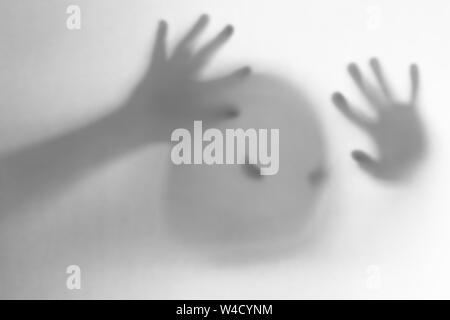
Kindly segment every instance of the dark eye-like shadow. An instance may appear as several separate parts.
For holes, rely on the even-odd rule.
[[[325,180],[327,176],[327,173],[323,166],[319,166],[311,171],[310,172],[307,177],[307,178],[310,183],[311,184],[315,186],[320,186]]]
[[[261,175],[261,168],[256,164],[251,164],[245,163],[247,164],[243,165],[243,169],[247,175],[251,178],[256,179],[262,179],[263,177],[263,175]]]

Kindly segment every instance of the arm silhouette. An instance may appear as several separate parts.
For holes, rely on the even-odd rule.
[[[124,104],[112,112],[82,127],[6,155],[0,158],[0,218],[28,204],[44,200],[83,176],[109,162],[154,143],[169,143],[171,130],[182,126],[192,119],[209,119],[215,121],[220,121],[237,115],[237,108],[215,98],[217,92],[231,85],[237,85],[249,75],[249,67],[243,67],[221,78],[206,80],[200,79],[200,72],[208,64],[212,57],[229,39],[233,32],[233,28],[228,26],[208,43],[195,52],[192,48],[193,42],[205,28],[210,19],[203,14],[176,47],[173,53],[169,56],[166,49],[167,23],[163,21],[159,23],[157,34],[150,64],[143,77]]]

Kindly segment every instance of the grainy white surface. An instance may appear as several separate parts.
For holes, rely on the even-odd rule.
[[[329,217],[322,227],[324,232],[312,247],[286,257],[246,263],[212,263],[203,255],[171,243],[161,228],[162,191],[168,178],[168,158],[163,157],[168,147],[153,146],[119,160],[84,178],[47,203],[38,203],[0,224],[0,297],[118,298],[386,298],[449,297],[450,237],[450,203],[447,193],[450,188],[449,149],[450,97],[448,93],[450,69],[450,7],[447,1],[401,0],[397,1],[325,0],[304,1],[272,0],[183,1],[107,0],[38,1],[0,0],[0,150],[5,153],[12,148],[54,135],[84,123],[118,105],[136,83],[147,62],[157,22],[161,17],[169,21],[171,42],[202,13],[209,13],[213,19],[206,35],[210,36],[228,22],[236,27],[236,35],[217,58],[209,71],[220,71],[240,63],[250,63],[256,70],[278,74],[294,82],[308,94],[324,124],[332,172],[322,205]],[[408,64],[417,61],[422,71],[421,106],[429,132],[431,146],[428,158],[413,181],[403,185],[382,185],[363,175],[348,155],[356,147],[371,150],[370,140],[341,117],[329,100],[333,91],[341,90],[356,98],[357,93],[344,69],[349,61],[364,63],[372,56],[380,57],[398,91],[406,95]],[[65,268],[72,264],[79,264],[83,273],[82,291],[68,291],[65,286]],[[77,3],[82,9],[82,30],[69,32],[65,26],[66,6]],[[370,29],[374,6],[382,11],[379,28]],[[376,271],[380,272],[381,288],[367,288]]]

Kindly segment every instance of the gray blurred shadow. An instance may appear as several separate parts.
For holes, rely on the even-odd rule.
[[[389,182],[404,182],[413,175],[414,171],[426,154],[427,148],[426,130],[421,116],[418,104],[419,80],[419,73],[418,66],[414,64],[410,66],[410,82],[411,89],[409,98],[405,101],[400,101],[393,93],[378,59],[372,58],[369,63],[377,81],[377,86],[369,82],[362,74],[357,65],[353,63],[348,66],[349,74],[375,114],[374,119],[359,112],[357,108],[353,107],[341,93],[335,93],[331,99],[340,111],[348,120],[361,129],[372,139],[378,152],[378,156],[372,156],[361,150],[355,150],[351,153],[352,157],[364,171],[380,181]]]
[[[220,99],[217,93],[239,84],[249,76],[250,69],[246,66],[217,79],[205,80],[201,79],[200,74],[209,63],[213,56],[230,38],[233,33],[233,28],[228,26],[211,40],[197,50],[194,49],[195,40],[208,24],[209,17],[203,14],[180,41],[171,54],[167,52],[166,40],[168,28],[168,24],[162,20],[159,24],[149,66],[129,98],[113,112],[82,127],[44,141],[11,152],[0,157],[0,219],[27,208],[37,208],[78,180],[104,165],[155,143],[169,143],[172,129],[189,126],[192,120],[204,120],[213,123],[237,116],[237,110],[226,101]]]
[[[253,74],[243,85],[227,90],[223,95],[240,109],[240,116],[225,123],[220,123],[219,129],[232,128],[280,129],[280,169],[277,175],[261,176],[255,173],[252,165],[172,165],[164,196],[165,209],[162,215],[166,220],[165,225],[167,231],[179,245],[194,251],[207,253],[213,260],[231,263],[242,263],[283,257],[299,250],[307,241],[309,229],[315,222],[316,214],[315,209],[324,185],[327,172],[326,156],[323,132],[314,108],[301,91],[287,81],[270,74]],[[192,132],[193,123],[188,128]]]

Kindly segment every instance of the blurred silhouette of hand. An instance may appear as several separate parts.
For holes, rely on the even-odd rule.
[[[236,116],[238,112],[235,106],[230,105],[225,101],[220,101],[218,93],[229,86],[238,84],[250,74],[250,67],[243,67],[221,78],[210,80],[201,80],[200,74],[218,50],[229,40],[233,33],[233,26],[227,26],[213,39],[195,52],[193,48],[193,43],[207,25],[209,20],[208,16],[202,15],[175,48],[172,54],[167,54],[166,41],[168,25],[164,20],[159,23],[150,66],[138,88],[136,94],[142,102],[138,104],[155,112],[151,115],[156,117],[170,127],[183,127],[187,121],[198,120],[206,120],[212,117],[220,119]]]
[[[348,102],[346,98],[340,93],[333,94],[332,101],[346,118],[369,134],[373,140],[378,150],[378,156],[376,159],[362,150],[354,150],[351,155],[359,166],[374,177],[389,180],[397,180],[403,178],[422,157],[425,152],[426,142],[424,128],[417,107],[417,100],[419,84],[419,73],[417,65],[411,65],[410,70],[411,91],[409,101],[405,102],[398,102],[393,96],[390,88],[385,78],[381,67],[377,59],[370,59],[370,66],[379,84],[378,90],[363,77],[357,65],[353,63],[348,66],[348,70],[353,80],[375,112],[377,118],[373,119],[357,112]]]

